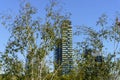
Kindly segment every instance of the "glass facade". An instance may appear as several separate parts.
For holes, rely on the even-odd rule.
[[[55,69],[56,69],[61,65],[62,61],[62,40],[61,39],[57,39],[56,42],[55,57]]]

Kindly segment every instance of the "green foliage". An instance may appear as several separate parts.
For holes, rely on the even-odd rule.
[[[77,47],[75,50],[75,54],[77,54],[77,58],[75,62],[76,64],[71,72],[65,75],[61,75],[60,70],[61,72],[61,69],[60,64],[58,69],[52,72],[49,72],[48,66],[46,65],[45,60],[46,56],[52,51],[54,50],[55,46],[61,44],[61,40],[57,40],[61,38],[61,26],[67,26],[71,24],[69,20],[70,15],[62,15],[59,10],[56,9],[57,2],[53,0],[50,0],[50,4],[46,8],[46,12],[45,21],[43,22],[40,21],[41,19],[35,15],[38,13],[36,8],[32,7],[30,3],[26,3],[22,5],[18,15],[12,20],[14,21],[11,20],[12,24],[11,22],[9,26],[6,27],[10,30],[11,35],[8,42],[4,53],[0,53],[1,54],[0,67],[2,66],[4,72],[3,76],[1,73],[0,78],[0,80],[108,80],[112,79],[113,80],[118,79],[118,78],[120,74],[120,60],[116,60],[116,56],[119,52],[118,49],[119,51],[118,45],[120,41],[120,33],[119,26],[116,24],[112,25],[109,29],[104,27],[107,25],[107,17],[104,13],[97,22],[97,26],[98,25],[100,29],[98,31],[93,29],[90,27],[86,27],[84,26],[80,27],[80,31],[82,35],[86,36],[85,40],[77,43]],[[106,54],[103,48],[104,48],[104,41],[107,40],[113,43],[114,41],[114,49],[112,54],[107,55],[107,51]],[[103,56],[103,58],[102,62],[96,62],[95,59],[96,57],[91,54],[93,54],[102,53],[106,55],[107,56]],[[21,55],[24,57],[24,61],[20,60],[18,56]],[[87,54],[86,56],[84,50],[89,48],[92,50],[87,50]],[[3,25],[7,24],[3,19]],[[11,17],[10,17],[5,19],[11,19]]]

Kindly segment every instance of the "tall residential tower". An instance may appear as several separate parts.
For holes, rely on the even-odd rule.
[[[56,70],[59,65],[60,67],[61,65],[61,68],[62,74],[66,74],[70,72],[73,66],[72,50],[72,31],[71,22],[68,20],[64,20],[61,26],[61,38],[57,40],[59,40],[59,44],[57,44],[55,52],[55,59],[58,66],[57,67],[55,67]]]

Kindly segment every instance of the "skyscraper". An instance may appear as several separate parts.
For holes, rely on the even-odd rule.
[[[56,41],[56,45],[55,48],[56,46],[55,51],[55,71],[60,65],[61,67],[62,59],[62,40],[61,39],[57,39]]]
[[[55,53],[56,57],[55,56],[56,62],[57,64],[62,66],[61,67],[62,74],[66,74],[70,72],[73,66],[72,51],[72,31],[71,22],[68,20],[64,20],[61,26],[61,38],[58,40],[62,43],[58,44],[60,45],[56,47]],[[58,62],[59,60],[59,64]]]

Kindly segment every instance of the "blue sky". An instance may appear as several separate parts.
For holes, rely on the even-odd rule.
[[[59,0],[60,3],[61,1],[64,10],[71,13],[72,14],[71,17],[72,25],[87,25],[93,27],[95,27],[96,23],[96,21],[98,20],[98,16],[99,18],[103,13],[107,14],[110,20],[113,19],[113,21],[116,15],[116,12],[120,10],[120,0]],[[11,13],[13,16],[18,13],[19,5],[20,0],[0,0],[0,13],[7,14],[7,13]],[[7,41],[9,37],[9,33],[0,23],[0,51],[4,51],[5,46]],[[26,0],[28,1],[39,10],[41,14],[44,14],[44,10],[45,4],[49,1],[47,0]]]

